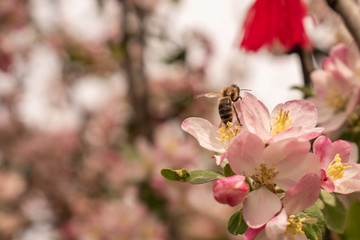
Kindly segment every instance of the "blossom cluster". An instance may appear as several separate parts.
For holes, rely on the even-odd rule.
[[[357,127],[359,116],[360,92],[360,78],[359,74],[360,66],[360,54],[358,49],[355,44],[354,44],[349,47],[341,43],[331,48],[329,55],[322,63],[322,69],[314,71],[311,75],[312,82],[314,86],[314,97],[308,99],[313,102],[319,110],[319,125],[325,128],[325,133],[332,133],[336,135],[340,134],[350,127]]]
[[[235,121],[226,125],[222,123],[218,128],[205,119],[192,117],[184,120],[181,128],[196,138],[201,146],[216,153],[214,157],[217,165],[224,169],[224,176],[216,181],[213,188],[214,197],[218,202],[240,208],[243,219],[247,226],[244,236],[245,239],[306,239],[304,228],[317,222],[317,218],[301,216],[302,212],[315,204],[319,197],[322,190],[331,193],[348,194],[360,190],[360,166],[357,162],[357,147],[353,144],[342,140],[332,141],[322,134],[325,128],[316,127],[318,120],[318,112],[315,104],[306,100],[294,100],[279,104],[270,113],[263,103],[250,93],[245,93],[243,98],[235,105],[240,117],[240,122]]]

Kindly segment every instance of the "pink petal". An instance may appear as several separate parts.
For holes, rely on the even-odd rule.
[[[242,132],[234,138],[230,144],[228,151],[228,158],[230,166],[234,173],[242,175],[251,176],[255,171],[255,167],[258,167],[262,161],[262,154],[265,148],[263,141],[256,135],[252,133],[248,132]]]
[[[296,153],[290,155],[285,158],[280,162],[274,166],[279,172],[277,176],[276,175],[274,179],[276,183],[281,189],[286,190],[290,188],[295,184],[305,175],[309,173],[314,173],[320,178],[321,174],[320,171],[321,167],[320,166],[320,162],[318,158],[315,154],[311,153]]]
[[[219,155],[214,155],[213,158],[215,158],[216,162],[216,165],[218,165],[218,167],[227,156],[227,152],[225,152]]]
[[[259,234],[265,227],[265,225],[259,228],[255,228],[257,229],[249,227],[244,234],[244,240],[253,240],[256,236],[258,240],[259,236],[260,237]],[[264,236],[264,232],[263,230],[263,234]],[[263,239],[263,238],[259,238],[262,239]]]
[[[296,214],[313,205],[319,197],[321,189],[321,180],[319,176],[313,173],[309,173],[304,176],[299,182],[288,190],[285,195],[283,199],[284,208],[285,208],[288,215]]]
[[[350,98],[347,105],[346,106],[345,112],[348,114],[349,114],[355,110],[355,109],[359,104],[360,89],[356,86],[354,87],[352,87],[352,89],[350,93],[344,93],[345,96],[345,94],[350,97]],[[358,81],[357,78],[356,80]]]
[[[347,48],[345,44],[344,44],[341,43],[336,45],[330,49],[330,54],[328,55],[332,58],[336,58],[343,62],[344,64],[348,64],[347,61],[347,57],[349,53],[348,52],[349,49]]]
[[[294,127],[301,126],[304,130],[308,129],[312,129],[316,126],[318,118],[318,114],[317,110],[315,106],[312,102],[304,100],[291,100],[293,101],[289,101],[284,104],[280,104],[276,106],[272,112],[271,117],[271,124],[277,116],[280,110],[283,109],[283,111],[289,111],[289,117],[292,121],[290,125],[290,127]]]
[[[321,135],[314,143],[314,152],[320,159],[321,164],[322,168],[326,170],[331,162],[332,162],[336,154],[339,154],[342,161],[344,163],[348,162],[349,160],[351,149],[351,145],[348,141],[338,140],[332,143],[331,142],[329,138],[322,136]]]
[[[313,72],[312,72],[310,76],[311,79],[314,86],[314,88],[315,94],[317,98],[326,98],[328,89],[329,82],[331,78],[331,74],[328,72],[321,70],[317,70]]]
[[[316,127],[316,128],[309,129],[307,130],[303,130],[301,135],[299,135],[299,138],[304,138],[302,139],[310,140],[315,138],[319,136],[324,132],[324,128],[320,127]]]
[[[244,124],[250,132],[257,134],[263,141],[265,141],[270,138],[270,120],[269,122],[270,116],[268,110],[263,103],[259,101],[256,97],[249,93],[245,93],[243,98],[240,102],[240,106],[242,117]]]
[[[324,136],[320,136],[314,141],[313,146],[313,152],[319,157],[320,161],[321,161],[326,154],[325,153],[325,147],[329,144],[331,144],[331,140],[328,137]]]
[[[235,175],[233,176],[232,176],[220,179],[215,182],[213,189],[214,198],[219,202],[224,204],[228,204],[231,206],[235,206],[243,202],[246,197],[247,193],[248,193],[249,187],[245,182],[245,176],[239,175]]]
[[[271,144],[264,150],[263,157],[265,162],[270,165],[277,164],[288,156],[297,153],[308,153],[310,149],[310,145],[309,141],[302,140],[300,139],[293,138],[291,139],[287,139],[276,142]]]
[[[334,181],[335,187],[334,193],[335,192],[343,194],[348,194],[356,191],[360,191],[360,165],[352,162],[347,163],[352,166],[352,167],[345,170],[343,178]]]
[[[313,153],[309,153],[310,147],[310,143],[307,141],[299,139],[288,139],[277,142],[271,144],[264,150],[263,157],[265,163],[268,168],[273,167],[279,172],[277,176],[276,175],[274,179],[276,183],[284,190],[286,190],[292,186],[298,181],[306,174],[310,172],[317,173],[320,177],[320,162],[318,158]]]
[[[349,160],[351,150],[351,146],[349,142],[342,140],[336,140],[338,141],[334,141],[331,145],[332,149],[332,153],[339,154],[341,158],[341,162],[343,163],[347,163]]]
[[[351,150],[349,158],[349,161],[352,162],[357,163],[358,161],[359,152],[357,151],[359,151],[358,146],[354,143],[351,142],[350,144],[351,146]]]
[[[333,59],[329,57],[328,57],[323,60],[321,66],[322,64],[322,69],[326,70],[327,71],[333,71],[337,68],[336,67],[335,63]]]
[[[303,127],[299,126],[297,127],[292,127],[275,135],[268,141],[270,144],[278,141],[290,138],[300,138],[308,140],[310,140],[317,137],[322,134],[322,133],[324,129],[322,128],[318,128],[304,129]]]
[[[243,211],[243,216],[245,221],[249,227],[254,228],[258,228],[262,226],[272,218],[276,213],[280,211],[281,207],[281,202],[278,196],[270,191],[264,186],[260,188],[249,193],[247,198],[244,202]]]
[[[266,236],[269,238],[267,239],[278,240],[283,240],[284,238],[284,234],[287,228],[287,221],[288,217],[286,212],[285,209],[282,209],[282,210],[278,215],[274,217],[266,224],[265,230]]]
[[[353,42],[349,47],[349,54],[347,56],[347,64],[351,66],[349,67],[352,69],[358,69],[360,65],[360,55],[359,50],[355,42]]]
[[[336,68],[332,71],[332,73],[334,76],[334,77],[342,80],[345,81],[352,78],[354,76],[354,72],[343,62],[340,60],[336,58],[333,59],[333,60],[335,63]]]
[[[334,114],[330,119],[330,120],[326,122],[321,122],[320,126],[324,128],[325,129],[325,133],[328,133],[336,130],[340,128],[345,122],[348,114],[345,112],[341,112]]]
[[[334,192],[335,188],[335,185],[332,179],[328,177],[327,178],[326,171],[323,169],[321,169],[321,185],[322,189],[323,189],[328,192],[330,193]]]
[[[221,153],[225,152],[225,150],[221,143],[215,138],[219,137],[219,134],[217,133],[218,129],[217,127],[213,126],[210,122],[202,118],[192,117],[184,120],[181,126],[182,129],[190,134],[194,137],[196,138],[200,145],[201,146],[208,150]]]

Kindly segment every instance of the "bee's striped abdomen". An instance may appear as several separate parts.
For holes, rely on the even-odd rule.
[[[232,122],[233,113],[232,106],[232,101],[230,97],[228,96],[226,97],[224,97],[219,100],[219,111],[220,117],[222,121],[226,126],[227,122]]]

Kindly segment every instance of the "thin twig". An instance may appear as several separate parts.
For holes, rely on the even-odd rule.
[[[292,51],[298,54],[301,63],[302,73],[303,71],[304,88],[310,88],[311,86],[311,80],[310,76],[311,72],[315,70],[315,66],[314,64],[312,50],[308,49],[304,49],[300,47],[297,47]],[[304,93],[304,98],[310,97],[306,94],[306,90]]]

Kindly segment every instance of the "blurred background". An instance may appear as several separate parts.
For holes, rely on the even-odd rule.
[[[0,0],[0,240],[56,240],[61,239],[100,240],[163,240],[195,240],[236,239],[227,232],[227,220],[236,209],[219,204],[212,197],[212,183],[197,186],[165,180],[160,174],[160,168],[217,169],[210,152],[204,151],[192,137],[185,134],[180,127],[182,121],[189,116],[205,117],[215,124],[219,122],[216,99],[194,98],[198,94],[219,91],[233,83],[251,90],[270,110],[277,104],[286,100],[303,98],[301,93],[289,88],[304,84],[301,67],[297,54],[273,54],[266,51],[247,53],[238,48],[242,22],[252,0],[23,0]],[[322,1],[308,1],[310,14],[306,22],[306,28],[320,60],[326,55],[330,47],[338,42],[349,42],[349,36],[340,21]]]

